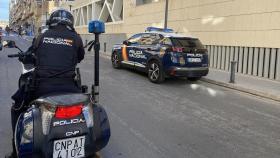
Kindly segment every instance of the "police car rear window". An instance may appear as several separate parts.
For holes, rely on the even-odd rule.
[[[171,38],[172,42],[175,47],[191,47],[200,48],[204,48],[204,47],[200,41],[199,39],[187,38]]]

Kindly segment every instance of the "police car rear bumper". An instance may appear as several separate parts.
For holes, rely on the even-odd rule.
[[[193,68],[187,67],[173,67],[166,73],[171,76],[184,77],[199,77],[206,76],[208,73],[209,72],[209,68],[207,67],[191,67]]]

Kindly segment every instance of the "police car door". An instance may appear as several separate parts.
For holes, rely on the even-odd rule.
[[[138,44],[139,46],[139,40],[141,39],[141,35],[143,34],[136,34],[134,35],[130,38],[126,41],[128,41],[128,45],[123,45],[122,50],[122,64],[124,64],[130,67],[134,67],[135,65],[135,58],[134,56],[135,52],[135,48]]]
[[[146,68],[146,66],[148,58],[154,54],[155,54],[155,48],[157,47],[156,38],[157,35],[152,33],[144,33],[141,38],[139,42],[139,45],[135,47],[135,56],[136,54],[135,63],[135,67],[140,68]]]

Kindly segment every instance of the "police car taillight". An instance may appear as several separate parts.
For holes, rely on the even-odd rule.
[[[183,52],[183,48],[181,47],[172,47],[172,51],[175,52]]]

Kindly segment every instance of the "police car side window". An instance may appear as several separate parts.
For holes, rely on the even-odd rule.
[[[140,39],[141,39],[141,35],[143,34],[137,34],[135,35],[134,35],[130,38],[128,40],[129,42],[134,44],[138,44]]]
[[[141,40],[140,38],[140,43],[138,44],[143,45],[153,45],[158,44],[160,40],[160,36],[157,34],[143,34]]]

